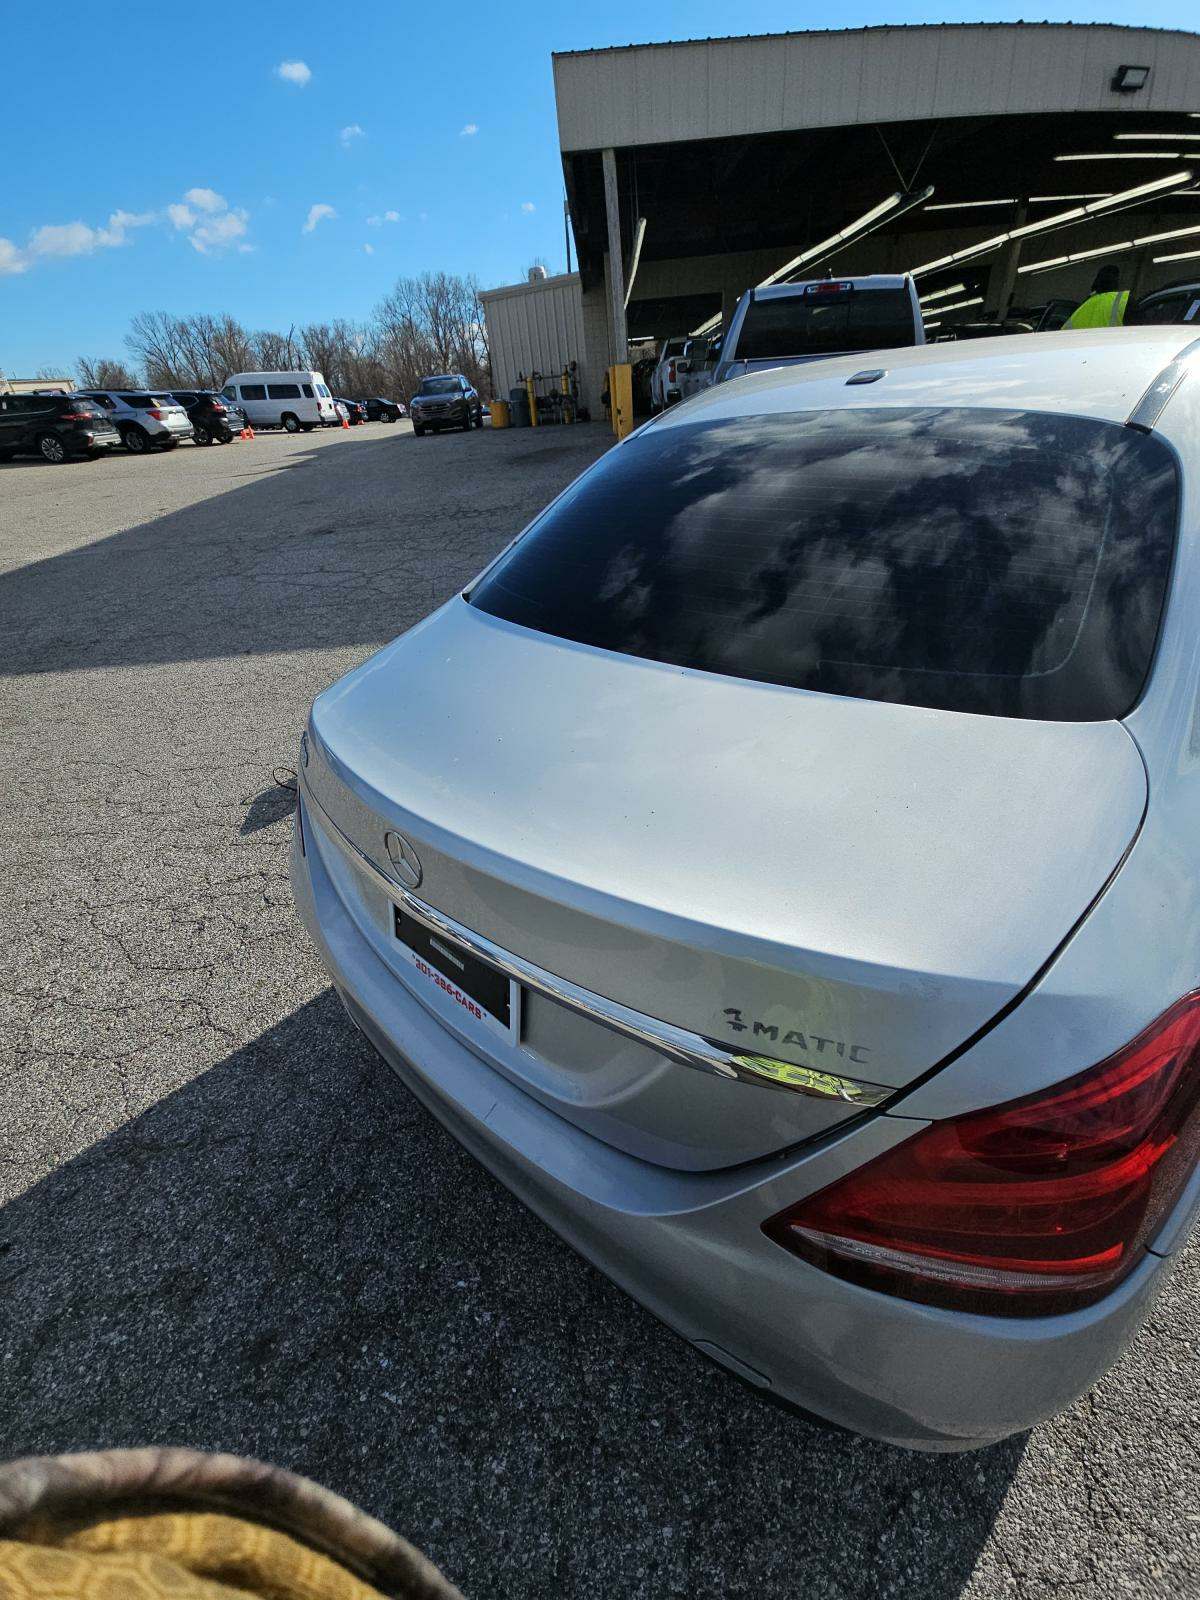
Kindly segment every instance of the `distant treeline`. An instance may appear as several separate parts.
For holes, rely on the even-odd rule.
[[[335,394],[351,396],[380,395],[408,399],[422,376],[435,372],[463,372],[484,395],[491,393],[490,366],[482,309],[475,280],[442,272],[401,279],[363,324],[342,319],[291,327],[286,334],[271,330],[249,331],[230,314],[177,316],[164,312],[138,313],[125,340],[130,359],[79,358],[76,375],[84,388],[220,388],[229,374],[237,371],[311,369],[322,372]]]

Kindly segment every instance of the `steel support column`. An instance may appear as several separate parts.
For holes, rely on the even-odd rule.
[[[609,308],[610,312],[610,358],[612,365],[628,361],[628,347],[624,281],[624,264],[621,238],[615,153],[611,146],[602,150],[602,158],[607,224]]]

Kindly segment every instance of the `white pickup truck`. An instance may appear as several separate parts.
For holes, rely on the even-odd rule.
[[[916,286],[911,274],[822,279],[751,289],[741,297],[726,335],[712,381],[718,383],[756,371],[840,355],[924,344],[925,338]]]

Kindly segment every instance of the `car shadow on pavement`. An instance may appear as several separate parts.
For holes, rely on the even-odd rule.
[[[472,1160],[419,1106],[347,1022],[330,989],[21,1194],[0,1211],[0,1455],[167,1442],[246,1453],[306,1473],[353,1499],[415,1541],[471,1596],[619,1597],[753,1594],[859,1600],[896,1593],[949,1600],[966,1584],[1023,1453],[1021,1438],[968,1457],[918,1456],[817,1427],[768,1403],[696,1354],[572,1252]]]
[[[462,586],[549,500],[614,442],[606,428],[585,425],[577,428],[458,435],[417,441],[408,430],[342,437],[282,458],[272,450],[230,460],[220,451],[213,471],[237,468],[210,497],[119,532],[74,546],[0,575],[0,624],[5,670],[24,673],[190,661],[297,650],[379,645],[397,635]],[[120,463],[80,465],[80,473],[101,472],[108,500],[93,514],[119,520]],[[171,474],[172,458],[147,464]]]

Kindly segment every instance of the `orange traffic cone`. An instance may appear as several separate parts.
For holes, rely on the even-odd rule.
[[[348,430],[350,425],[347,418],[343,417],[341,423],[341,427]]]
[[[252,428],[253,427],[247,426],[246,433],[246,438],[251,441],[256,437]]]

